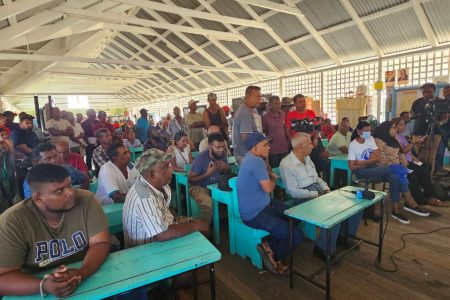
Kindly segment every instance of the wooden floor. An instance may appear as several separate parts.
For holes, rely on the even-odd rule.
[[[406,236],[406,248],[395,257],[399,270],[395,273],[388,273],[377,270],[374,264],[376,253],[376,247],[363,243],[359,250],[354,250],[342,259],[339,266],[332,267],[332,299],[356,299],[450,299],[450,229],[427,235]],[[228,245],[226,241],[218,247],[221,251],[223,256],[222,260],[216,264],[216,281],[217,299],[324,299],[324,292],[296,277],[294,283],[294,289],[290,290],[288,286],[288,278],[277,277],[265,271],[260,271],[249,262],[236,255],[229,255]],[[402,246],[400,235],[407,232],[425,232],[434,230],[441,227],[450,227],[450,207],[448,208],[432,208],[443,216],[432,218],[424,218],[405,213],[411,221],[411,225],[403,225],[390,218],[384,242],[382,267],[389,269],[393,268],[390,258],[391,253]],[[313,241],[305,240],[295,252],[295,268],[305,274],[309,274],[322,265],[321,261],[312,255]],[[378,223],[369,222],[368,227],[361,224],[358,236],[376,242],[378,234]],[[202,284],[199,288],[199,299],[209,299],[209,284]],[[222,241],[227,238],[225,230],[227,224],[225,219],[221,227],[222,235]],[[316,279],[324,284],[324,272]],[[183,298],[192,298],[192,291],[188,291]],[[201,271],[199,275],[207,275],[205,271]]]

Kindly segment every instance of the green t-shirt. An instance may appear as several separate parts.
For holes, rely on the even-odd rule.
[[[5,211],[0,217],[0,267],[9,268],[20,267],[26,272],[32,273],[49,268],[82,260],[89,247],[89,238],[99,233],[108,226],[106,217],[99,203],[95,198],[93,193],[75,188],[75,198],[76,204],[73,209],[65,213],[64,220],[60,227],[56,230],[49,226],[31,199],[27,199]]]
[[[349,131],[346,136],[343,136],[340,132],[336,132],[332,137],[327,146],[326,151],[332,156],[344,154],[342,152],[339,148],[344,146],[347,147],[349,146],[351,139],[351,134]]]

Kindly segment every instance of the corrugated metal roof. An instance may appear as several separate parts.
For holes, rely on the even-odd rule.
[[[246,47],[242,42],[222,41],[221,42],[222,44],[237,56],[240,57],[248,55],[252,53],[251,50]]]
[[[251,58],[244,60],[244,64],[245,62],[250,68],[258,70],[270,70],[270,69],[261,59],[257,57],[252,57],[254,58]]]
[[[208,60],[200,54],[197,52],[194,53],[189,56],[191,57],[197,62],[201,65],[206,66],[213,66],[213,64]]]
[[[347,22],[347,21],[352,20],[343,7],[338,1],[332,0],[305,0],[297,3],[297,5],[305,16],[313,25],[317,30],[321,30],[335,25]]]
[[[228,31],[226,27],[221,23],[219,22],[213,21],[197,18],[193,18],[193,20],[197,22],[202,28],[211,30],[222,31],[227,32]]]
[[[210,85],[215,86],[220,85],[220,81],[218,81],[218,79],[209,75],[205,73],[197,75]]]
[[[159,51],[158,52],[162,50],[163,53],[164,51],[164,54],[168,55],[174,58],[178,56],[175,52],[168,48],[165,42],[161,41],[160,41],[155,44],[159,47],[155,49],[157,50],[155,51]]]
[[[168,40],[184,52],[187,52],[191,50],[192,48],[187,44],[175,35],[176,34],[170,33],[172,34],[167,35],[166,39]]]
[[[349,27],[327,34],[323,36],[327,42],[339,56],[341,60],[345,62],[375,56],[376,54],[371,48],[364,37],[355,25],[350,27]]]
[[[290,46],[295,53],[308,65],[313,68],[325,66],[333,64],[333,62],[331,59],[314,39],[309,39],[305,41],[291,46]]]
[[[370,0],[349,0],[352,5],[360,17],[366,16],[371,14],[377,12],[387,9],[388,9],[397,5],[408,2],[410,0],[376,0],[378,1]]]
[[[194,9],[198,7],[201,4],[198,1],[194,0],[172,0],[173,3],[178,6],[190,9]]]
[[[278,44],[270,37],[270,36],[264,29],[252,28],[248,27],[243,30],[241,30],[241,34],[242,34],[259,50],[263,50],[274,46]]]
[[[279,35],[281,39],[285,42],[295,39],[308,34],[308,32],[306,29],[295,16],[282,13],[278,13],[272,16],[271,16],[265,20],[268,25],[275,31],[275,33]]]
[[[435,32],[439,43],[450,42],[450,0],[437,0],[433,1],[422,3],[422,5]]]
[[[412,8],[407,9],[372,20],[367,21],[366,25],[368,29],[384,53],[393,53],[405,50],[414,49],[428,45],[427,39]]]
[[[246,19],[251,19],[251,17],[240,5],[240,4],[234,1],[226,0],[216,0],[212,5],[215,9],[223,15]]]
[[[219,49],[219,48],[212,44],[204,48],[205,51],[219,62],[222,64],[226,62],[230,61],[230,58]]]
[[[234,82],[233,81],[233,79],[228,76],[227,73],[215,71],[212,71],[214,72],[210,72],[212,73],[219,78],[224,81],[228,83]]]
[[[265,55],[278,69],[283,70],[290,68],[297,65],[297,64],[288,54],[285,50],[281,49],[265,54]]]

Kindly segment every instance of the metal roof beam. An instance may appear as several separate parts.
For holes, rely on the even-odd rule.
[[[343,6],[345,10],[350,16],[358,28],[362,35],[376,54],[381,57],[383,54],[379,46],[365,25],[352,5],[349,0],[342,0],[340,1]]]
[[[183,18],[187,17],[191,17],[214,21],[222,23],[240,25],[248,27],[258,28],[262,29],[266,29],[267,25],[261,22],[233,17],[223,15],[219,14],[200,11],[198,10],[190,9],[174,5],[170,5],[162,3],[145,1],[146,0],[115,0],[119,2],[132,5],[156,11],[166,12],[179,15]]]
[[[196,70],[204,70],[227,72],[244,73],[249,73],[249,71],[237,68],[230,68],[206,66],[179,64],[152,63],[140,61],[108,59],[102,59],[82,57],[59,56],[49,55],[39,55],[35,54],[31,55],[23,54],[14,54],[0,53],[0,60],[16,60],[35,61],[58,62],[68,62],[91,63],[95,63],[117,65],[121,65],[144,66],[158,68],[172,68]],[[281,74],[277,72],[258,70],[252,70],[251,72],[269,76],[280,76]]]
[[[418,0],[410,0],[411,3],[412,1],[412,6],[416,15],[420,25],[426,36],[428,41],[431,46],[435,47],[439,44],[438,43],[436,36],[426,14],[425,13],[420,1]]]
[[[281,12],[299,17],[305,17],[303,13],[302,13],[298,10],[293,9],[290,7],[286,5],[273,2],[265,0],[234,0],[237,2],[248,4],[265,8],[270,10],[275,11]]]
[[[12,2],[11,0],[8,1],[4,0],[4,5],[0,7],[0,19],[4,19],[13,17],[20,13],[33,9],[39,6],[50,2],[54,0],[24,0]],[[7,4],[6,5],[7,2],[11,2]]]
[[[66,7],[58,7],[51,10],[54,12],[71,15],[85,19],[93,19],[99,21],[107,21],[110,23],[115,23],[119,24],[126,23],[148,27],[154,27],[173,31],[174,32],[182,32],[203,35],[209,38],[215,38],[219,40],[227,40],[236,41],[238,39],[233,33],[195,28],[184,26],[176,25],[168,23],[160,22],[122,15],[102,12],[96,12],[85,9],[81,9]]]

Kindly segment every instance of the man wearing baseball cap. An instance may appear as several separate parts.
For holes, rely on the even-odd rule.
[[[205,137],[205,125],[203,121],[203,117],[202,113],[197,113],[197,105],[198,101],[190,100],[188,103],[189,111],[185,118],[185,122],[188,128],[188,136],[191,141],[194,145],[197,150],[200,143]]]
[[[265,230],[270,233],[268,240],[257,246],[257,249],[262,256],[265,267],[272,273],[284,275],[289,273],[288,267],[282,261],[287,258],[289,251],[289,222],[283,211],[289,207],[283,203],[270,199],[270,193],[274,190],[276,177],[271,171],[266,161],[269,154],[270,146],[269,142],[265,136],[258,132],[252,132],[244,142],[247,152],[241,164],[237,179],[237,190],[240,214],[243,221],[247,226],[257,229]],[[301,241],[303,237],[303,233],[298,226],[294,226],[293,237],[293,247],[295,248]]]
[[[18,115],[11,111],[6,111],[2,113],[6,119],[6,124],[5,124],[8,129],[9,127],[10,132],[14,131],[15,130],[20,128],[19,123],[15,123],[14,120],[14,118]]]

